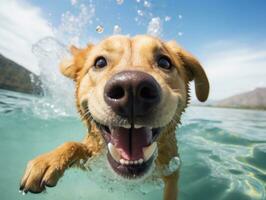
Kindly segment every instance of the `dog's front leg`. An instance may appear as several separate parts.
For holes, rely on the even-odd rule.
[[[165,131],[159,139],[158,144],[158,156],[156,162],[157,166],[161,169],[162,169],[162,178],[164,182],[164,195],[163,193],[164,200],[177,200],[178,198],[178,184],[179,172],[178,168],[170,174],[169,173],[169,166],[170,162],[174,157],[178,157],[179,156],[178,152],[177,143],[175,135],[175,127],[171,127]],[[164,171],[166,170],[167,172]]]
[[[164,185],[165,185],[164,188],[164,200],[177,200],[178,198],[178,180],[179,174],[177,170],[176,172],[175,172],[169,176],[167,176],[163,177]]]
[[[43,191],[46,186],[51,187],[55,186],[60,178],[63,174],[66,169],[82,159],[87,160],[91,155],[91,153],[87,146],[81,143],[75,142],[67,142],[56,149],[48,153],[41,155],[34,159],[29,162],[26,169],[20,185],[20,190],[26,193],[29,192],[35,193],[39,193]]]

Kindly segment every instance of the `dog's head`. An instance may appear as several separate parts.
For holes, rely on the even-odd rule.
[[[156,142],[158,138],[171,123],[177,123],[182,112],[186,106],[189,98],[188,89],[189,82],[195,80],[195,89],[197,97],[201,102],[207,99],[209,91],[209,84],[205,73],[198,61],[190,54],[181,48],[173,41],[165,43],[154,37],[141,35],[131,38],[123,36],[113,36],[106,39],[96,45],[90,45],[84,49],[79,49],[72,46],[71,49],[74,59],[64,60],[61,65],[61,70],[64,75],[75,80],[76,84],[76,99],[78,108],[81,114],[89,124],[93,121],[97,125],[97,129],[102,133],[108,147],[108,151],[107,158],[113,170],[120,175],[130,178],[136,178],[142,176],[147,172],[155,158],[157,147]]]

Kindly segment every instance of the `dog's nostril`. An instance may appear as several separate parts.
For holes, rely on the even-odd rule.
[[[140,93],[139,94],[142,99],[147,100],[152,100],[156,98],[157,98],[158,95],[156,90],[146,86],[145,86],[140,89]]]
[[[112,99],[120,99],[124,97],[125,96],[125,92],[123,88],[120,86],[115,86],[108,92],[107,96]]]

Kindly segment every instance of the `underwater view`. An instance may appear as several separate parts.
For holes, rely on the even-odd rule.
[[[261,111],[215,108],[193,107],[188,108],[182,119],[182,124],[176,133],[182,163],[180,171],[181,177],[179,181],[179,193],[180,199],[187,199],[191,200],[202,199],[229,200],[262,200],[266,198],[266,140],[265,136],[266,124],[266,112]],[[103,161],[99,163],[90,170],[84,172],[78,169],[67,170],[64,176],[55,188],[48,188],[44,194],[28,194],[24,196],[19,192],[19,182],[28,161],[38,155],[48,151],[67,141],[80,141],[85,136],[86,128],[77,116],[58,116],[54,113],[48,117],[35,111],[36,97],[1,90],[0,95],[0,134],[0,151],[1,163],[0,182],[1,199],[55,199],[133,199],[162,199],[162,183],[156,180],[145,183],[139,182],[130,185],[126,181],[114,179],[114,174],[107,168],[108,163]]]

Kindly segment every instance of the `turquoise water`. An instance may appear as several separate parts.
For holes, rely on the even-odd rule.
[[[191,200],[235,200],[266,200],[266,111],[261,111],[226,109],[216,108],[190,107],[182,118],[182,125],[177,132],[178,143],[182,160],[180,186],[180,199]],[[55,188],[49,188],[45,194],[29,194],[22,196],[18,191],[20,178],[28,161],[40,154],[53,149],[64,142],[73,140],[80,141],[87,131],[76,115],[58,115],[39,112],[36,102],[37,98],[26,95],[0,90],[0,156],[1,160],[0,171],[0,200],[14,200],[47,199],[51,200],[96,199],[161,199],[162,193],[160,186],[135,184],[140,187],[127,187],[124,182],[103,183],[107,179],[102,179],[102,175],[106,173],[113,174],[99,169],[85,172],[75,169],[68,170]]]

